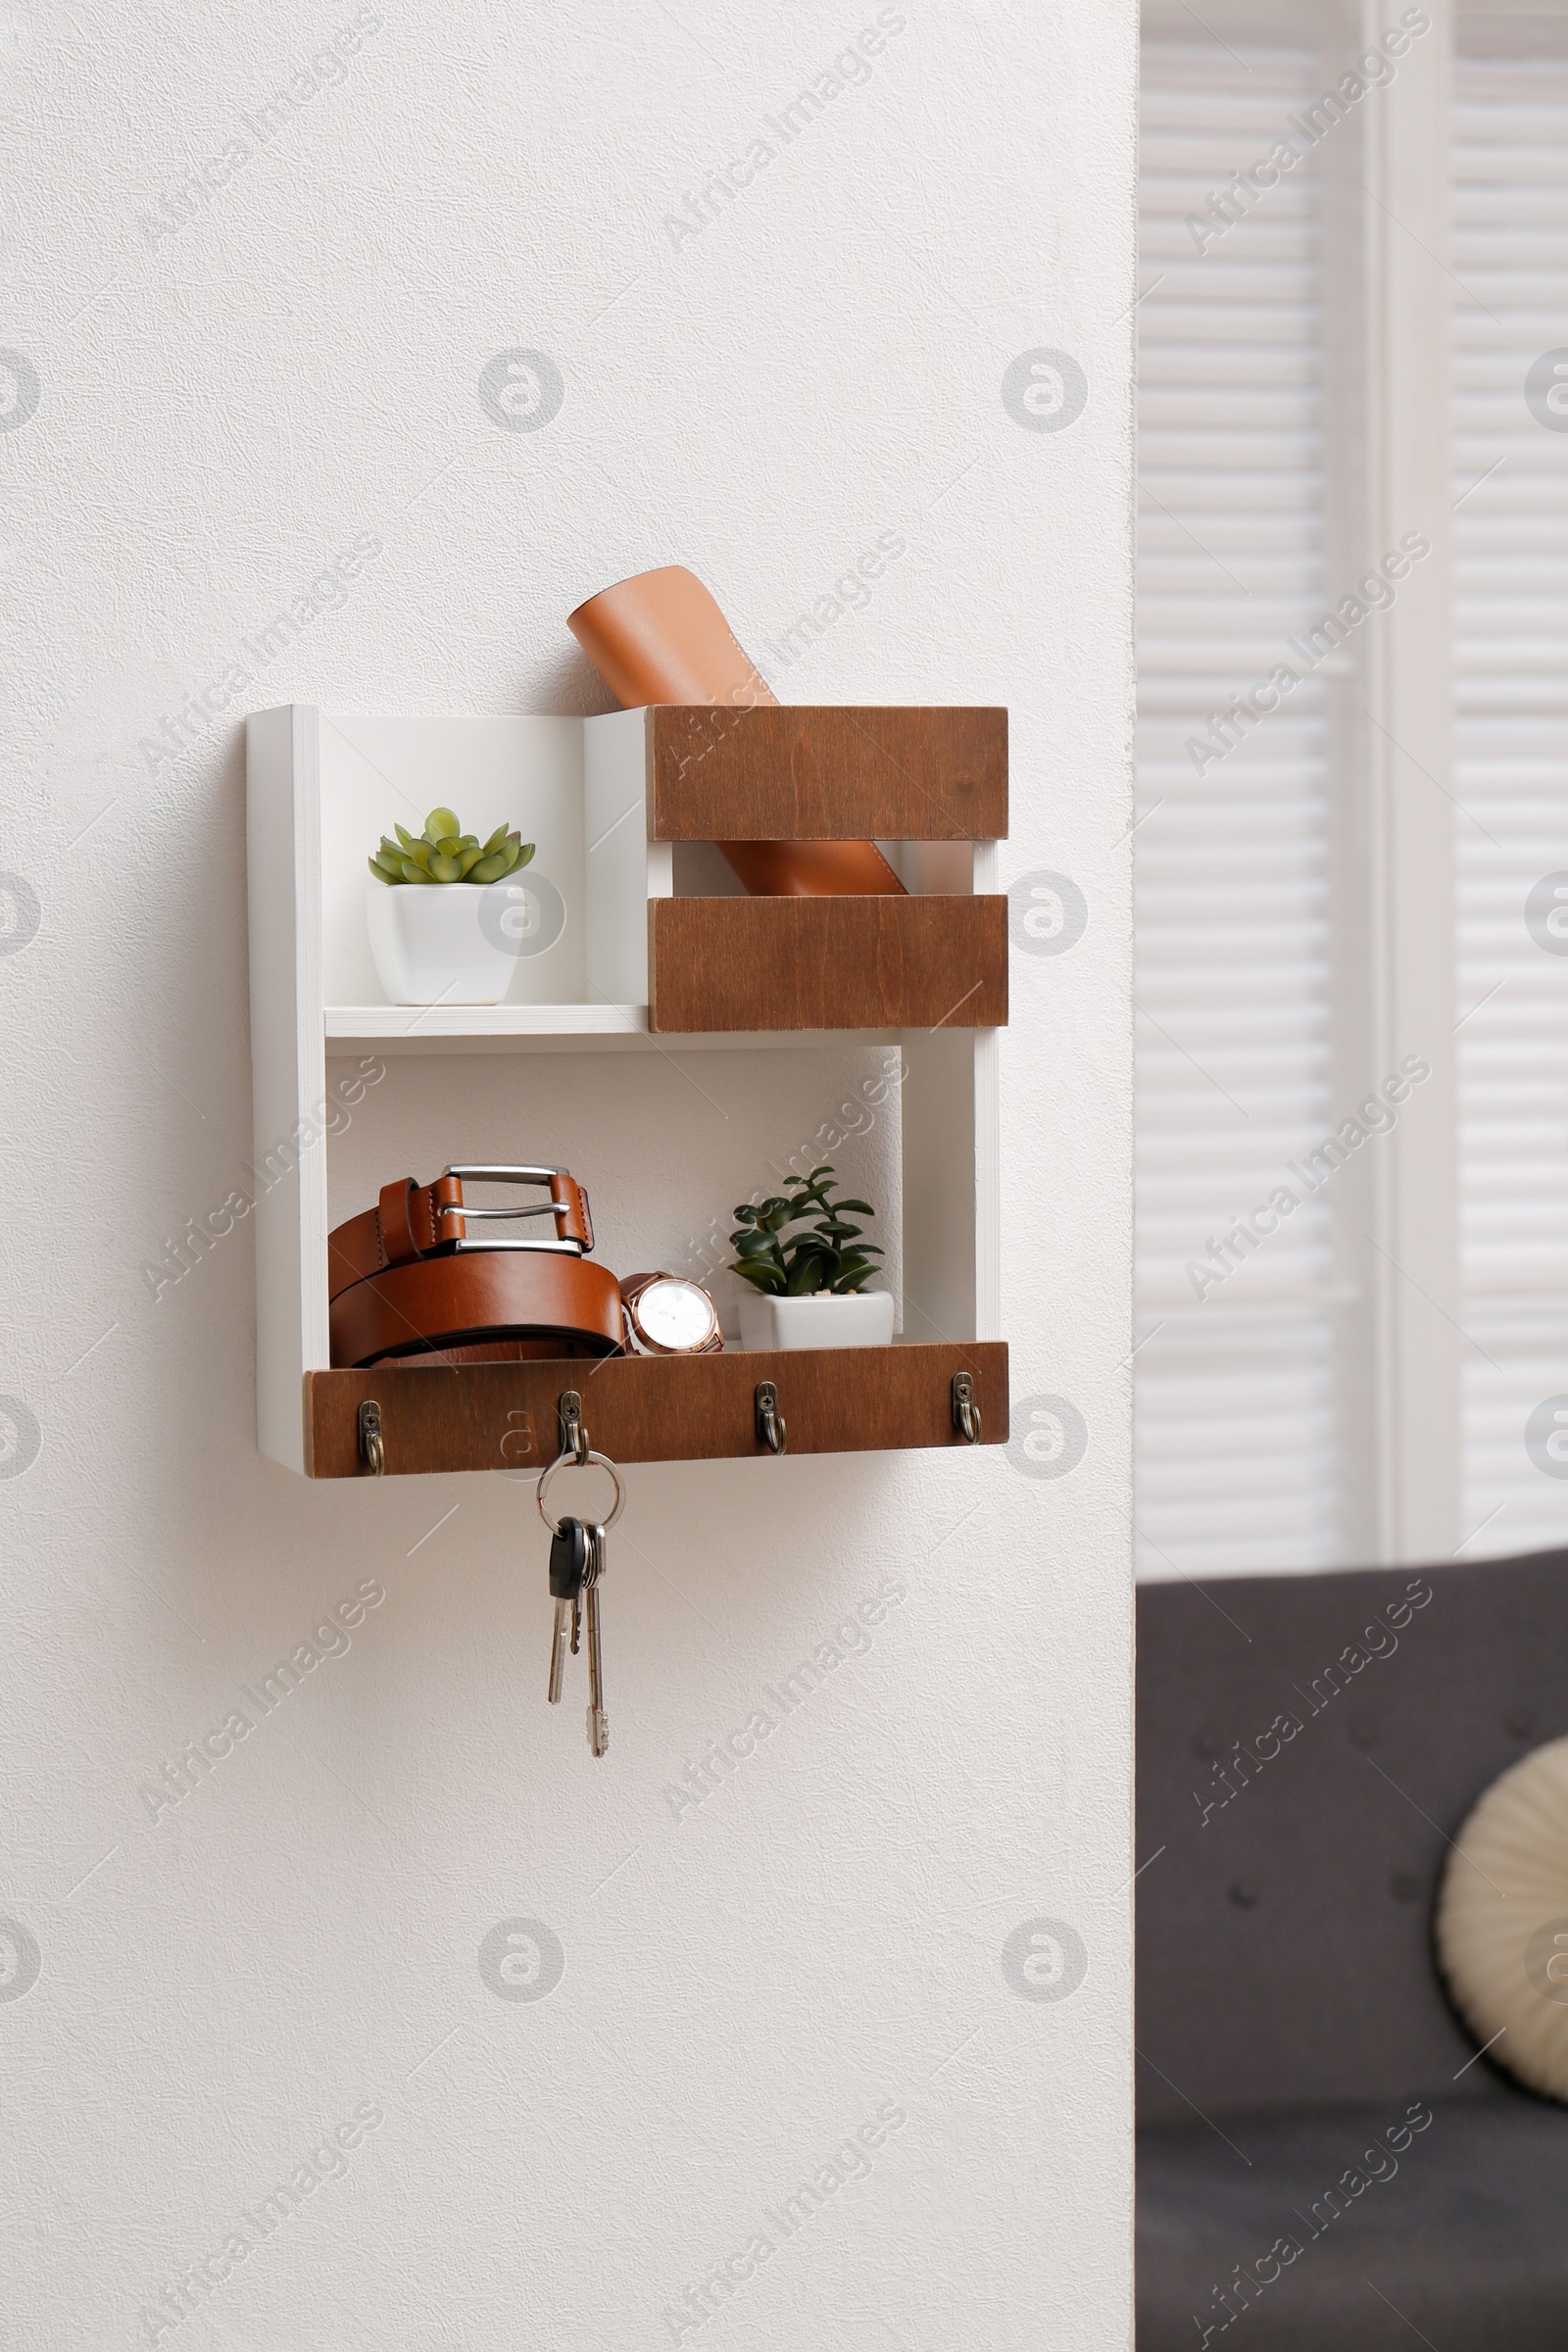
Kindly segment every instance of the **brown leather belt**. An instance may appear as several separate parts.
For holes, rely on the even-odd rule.
[[[440,1354],[444,1360],[508,1360],[559,1356],[602,1356],[621,1351],[620,1288],[612,1272],[585,1261],[594,1238],[587,1195],[564,1168],[452,1167],[422,1189],[410,1177],[382,1188],[377,1206],[336,1228],[328,1237],[330,1351],[333,1365],[364,1367],[391,1357]],[[520,1209],[478,1208],[464,1203],[463,1179],[548,1186],[550,1202]],[[544,1241],[471,1238],[470,1222],[552,1215],[557,1231]]]
[[[347,1221],[328,1234],[329,1296],[335,1298],[350,1285],[392,1267],[430,1257],[445,1244],[465,1244],[471,1250],[496,1246],[468,1238],[468,1223],[554,1215],[558,1229],[554,1241],[570,1245],[575,1255],[591,1253],[595,1242],[587,1195],[566,1170],[558,1168],[464,1166],[450,1168],[431,1184],[421,1188],[410,1177],[382,1187],[376,1207]],[[533,1184],[550,1189],[550,1203],[498,1211],[464,1205],[463,1179]],[[534,1252],[551,1250],[551,1243],[508,1244]]]

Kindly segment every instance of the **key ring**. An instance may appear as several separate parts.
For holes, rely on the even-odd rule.
[[[560,1535],[560,1524],[551,1517],[545,1506],[545,1493],[549,1480],[564,1466],[599,1466],[608,1472],[615,1489],[615,1500],[610,1516],[598,1524],[608,1531],[619,1517],[626,1497],[616,1466],[608,1457],[591,1449],[587,1452],[585,1462],[580,1465],[572,1452],[564,1452],[553,1461],[540,1476],[536,1491],[536,1498],[541,1518],[553,1535]]]

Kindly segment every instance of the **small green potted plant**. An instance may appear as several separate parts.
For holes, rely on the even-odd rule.
[[[396,1004],[498,1004],[505,999],[529,921],[538,912],[517,877],[534,857],[534,844],[523,844],[519,832],[501,824],[484,840],[464,831],[454,810],[440,807],[429,812],[422,835],[415,837],[398,824],[368,859],[367,917],[372,956],[388,1001]]]
[[[892,1342],[895,1302],[891,1292],[864,1289],[884,1250],[862,1239],[863,1228],[848,1220],[853,1215],[874,1216],[876,1210],[864,1200],[838,1197],[831,1162],[815,1166],[792,1193],[735,1206],[737,1228],[729,1237],[738,1253],[731,1266],[746,1286],[740,1301],[741,1346],[747,1349],[786,1349],[886,1345]]]

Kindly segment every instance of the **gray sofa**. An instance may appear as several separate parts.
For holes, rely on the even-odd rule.
[[[1568,2110],[1522,2092],[1482,2057],[1448,2009],[1433,1963],[1430,1917],[1448,1839],[1495,1774],[1540,1742],[1568,1733],[1568,1551],[1478,1566],[1147,1586],[1139,1593],[1138,1758],[1139,2352],[1242,2345],[1250,2352],[1344,2352],[1428,2343],[1439,2352],[1564,2352],[1568,2345]]]

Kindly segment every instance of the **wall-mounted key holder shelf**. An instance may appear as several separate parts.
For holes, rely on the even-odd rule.
[[[369,1475],[356,1437],[360,1404],[377,1403],[386,1472],[538,1465],[552,1457],[556,1396],[590,1377],[598,1442],[623,1461],[766,1455],[754,1393],[770,1379],[791,1453],[969,1444],[953,1382],[966,1374],[985,1445],[1006,1438],[1006,1354],[1000,1339],[996,1081],[998,1026],[1006,1020],[1006,904],[997,890],[997,843],[1006,835],[1006,712],[997,710],[773,707],[742,711],[670,706],[580,717],[341,717],[295,705],[252,716],[246,729],[251,1014],[256,1163],[274,1172],[256,1201],[259,1441],[266,1454],[308,1476]],[[551,1155],[532,1124],[529,1058],[568,1054],[593,1073],[571,1146],[583,1176],[637,1167],[651,1147],[631,1125],[611,1055],[655,1057],[662,1069],[752,1070],[760,1056],[832,1055],[862,1043],[898,1051],[896,1194],[878,1235],[896,1218],[901,1335],[892,1348],[725,1352],[708,1357],[445,1364],[414,1359],[361,1372],[330,1368],[325,1237],[331,1225],[373,1202],[374,1189],[330,1197],[332,1149],[319,1133],[331,1059],[376,1056],[378,1118],[397,1102],[400,1070],[421,1073],[421,1103],[482,1054],[516,1111],[506,1148],[519,1159]],[[436,805],[457,806],[475,833],[519,822],[537,848],[523,880],[550,884],[562,918],[545,953],[521,953],[504,1004],[391,1005],[370,957],[365,908],[367,854],[395,821],[416,832]],[[878,840],[908,895],[829,899],[746,897],[714,844],[719,840]],[[659,1261],[659,1240],[616,1234],[596,1185],[599,1260],[622,1274]],[[691,1145],[690,1199],[725,1210],[736,1190],[710,1199],[706,1153]],[[378,1171],[383,1182],[430,1156],[414,1139]],[[790,1146],[759,1128],[756,1161]],[[548,1433],[519,1452],[521,1427]],[[470,1147],[447,1126],[452,1158]]]
[[[376,1475],[375,1447],[385,1475],[456,1470],[543,1469],[560,1450],[560,1397],[576,1389],[594,1446],[620,1462],[756,1457],[1004,1443],[1006,1436],[1006,1348],[993,1343],[761,1353],[738,1350],[688,1358],[614,1358],[595,1366],[566,1361],[457,1366],[443,1375],[412,1363],[312,1373],[306,1381],[307,1474],[318,1477]],[[373,1404],[373,1444],[366,1441],[366,1405]],[[963,1413],[971,1414],[977,1435],[966,1438]],[[769,1411],[783,1444],[770,1442]],[[954,1380],[969,1385],[956,1404]],[[773,1396],[760,1407],[759,1391],[771,1388]]]

